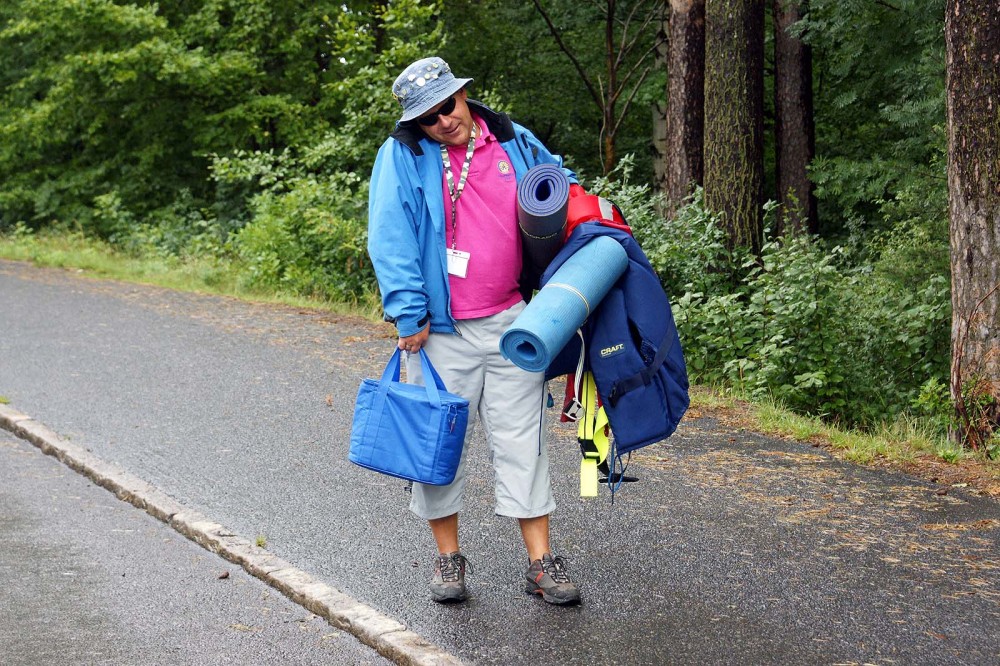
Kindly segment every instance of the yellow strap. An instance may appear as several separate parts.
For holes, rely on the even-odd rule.
[[[596,497],[598,493],[598,471],[597,467],[598,461],[593,458],[585,458],[581,460],[580,473],[580,497]]]
[[[585,441],[594,441],[596,423],[594,422],[593,417],[596,411],[596,402],[597,398],[596,387],[593,376],[591,372],[585,372],[580,382],[580,395],[576,396],[578,401],[583,405],[584,411],[584,416],[578,421],[578,439]]]
[[[606,427],[609,423],[607,415],[603,406],[598,411],[596,418],[594,442],[598,450],[600,456],[599,461],[601,462],[606,461],[609,453],[610,445],[610,440],[608,436]]]
[[[582,441],[591,441],[597,449],[597,454],[586,454],[581,463],[580,479],[581,497],[593,497],[597,495],[598,481],[598,464],[606,460],[609,452],[610,443],[606,428],[609,422],[604,408],[597,409],[597,396],[596,385],[592,373],[586,372],[583,377],[580,386],[580,395],[576,397],[583,405],[585,410],[584,415],[578,423],[578,438]]]

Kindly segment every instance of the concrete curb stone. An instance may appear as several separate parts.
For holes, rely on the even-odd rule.
[[[408,666],[461,666],[460,660],[406,628],[403,624],[354,599],[310,575],[196,511],[189,509],[147,482],[104,462],[79,445],[65,440],[49,428],[7,405],[0,404],[0,427],[27,441],[123,500],[143,510],[201,546],[237,565],[337,628],[351,634],[392,661]]]

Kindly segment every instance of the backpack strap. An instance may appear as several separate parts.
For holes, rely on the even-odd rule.
[[[607,399],[610,406],[615,407],[619,399],[625,394],[640,387],[649,385],[663,363],[666,359],[673,346],[676,336],[670,335],[669,329],[663,339],[651,364],[638,373],[614,383]]]

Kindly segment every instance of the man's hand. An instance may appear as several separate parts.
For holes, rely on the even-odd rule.
[[[421,331],[413,335],[399,338],[397,347],[401,350],[412,353],[418,352],[426,343],[429,336],[429,322]]]

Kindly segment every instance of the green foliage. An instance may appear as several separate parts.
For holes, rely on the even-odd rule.
[[[601,112],[572,62],[556,42],[533,3],[504,0],[447,0],[443,19],[449,38],[441,55],[466,76],[474,77],[473,97],[500,101],[515,121],[530,128],[554,152],[568,158],[577,173],[602,174],[600,135]],[[605,57],[605,3],[570,0],[546,0],[540,3],[551,17],[566,44],[596,87],[608,78]],[[632,154],[643,181],[648,181],[652,170],[650,139],[652,131],[651,105],[665,99],[666,73],[655,68],[639,89],[617,137],[618,155]],[[627,25],[632,36],[641,23],[644,13],[657,4],[633,0],[615,2],[618,30]],[[638,40],[639,45],[620,66],[619,79],[625,76],[639,56],[651,49],[658,25],[653,21]],[[629,94],[625,93],[618,100],[619,110]],[[622,39],[618,33],[615,45]]]
[[[913,402],[913,411],[930,425],[938,436],[945,437],[949,431],[955,424],[955,412],[948,385],[936,377],[931,377],[921,386],[917,397]]]
[[[436,49],[444,37],[435,22],[437,4],[406,0],[394,3],[378,17],[345,9],[331,17],[324,14],[331,80],[323,85],[321,107],[336,121],[333,127],[315,135],[311,142],[294,145],[281,151],[240,151],[214,157],[211,173],[221,199],[248,221],[232,238],[231,245],[247,269],[243,280],[249,286],[338,300],[354,300],[374,288],[374,275],[366,256],[367,178],[379,146],[386,139],[401,111],[389,92],[391,82],[405,65]]]
[[[637,239],[645,250],[653,268],[660,276],[669,294],[681,294],[691,291],[695,296],[709,294],[724,294],[732,289],[734,275],[732,268],[746,263],[751,257],[744,247],[728,248],[725,227],[720,215],[711,212],[704,206],[704,189],[697,188],[686,204],[679,209],[669,226],[661,219],[651,219],[649,225],[636,225],[635,232]]]
[[[824,416],[850,424],[869,424],[910,408],[928,377],[947,376],[950,309],[948,282],[938,277],[926,281],[920,289],[912,292],[874,272],[851,271],[844,266],[841,248],[826,249],[817,239],[803,235],[772,239],[764,244],[760,258],[726,254],[715,216],[705,208],[699,191],[672,221],[636,231],[638,238],[659,238],[662,242],[645,246],[646,253],[666,285],[673,285],[675,315],[691,373],[701,380],[736,385],[757,398],[772,397],[800,411]]]
[[[985,443],[983,453],[989,460],[995,461],[1000,460],[1000,434],[994,432],[988,441]]]
[[[947,200],[944,157],[946,148],[945,113],[944,0],[900,0],[888,3],[859,0],[812,0],[805,20],[797,28],[803,39],[812,46],[816,73],[816,158],[811,168],[825,235],[840,234],[847,249],[864,254],[871,232],[884,232],[909,219],[931,224],[946,211]]]
[[[257,189],[215,190],[208,170],[213,157],[257,152],[326,155],[309,166],[313,170],[363,171],[372,163],[375,148],[392,127],[393,102],[387,88],[400,67],[443,39],[433,20],[438,4],[406,0],[389,3],[383,15],[373,15],[370,3],[301,3],[284,0],[204,0],[198,3],[118,4],[110,0],[13,0],[0,8],[0,228],[24,221],[37,227],[61,220],[107,238],[116,233],[128,216],[147,225],[149,215],[171,217],[181,197],[195,210],[210,208],[230,230],[245,223],[246,202]],[[385,38],[376,52],[375,29]]]
[[[952,445],[944,444],[935,449],[935,454],[946,462],[953,464],[959,462],[965,453],[961,447]]]
[[[403,0],[389,3],[384,14],[377,18],[378,31],[372,30],[372,17],[352,12],[341,12],[329,26],[329,46],[331,50],[330,82],[324,85],[324,108],[329,109],[335,129],[326,133],[320,142],[313,144],[306,158],[308,165],[315,168],[321,165],[333,170],[369,174],[378,148],[392,130],[401,111],[390,92],[391,83],[405,66],[417,59],[440,51],[445,43],[443,24],[436,19],[441,7],[438,2],[421,2],[417,0]]]
[[[114,246],[132,256],[187,259],[199,257],[209,259],[229,258],[226,246],[229,231],[203,209],[199,209],[189,191],[182,190],[175,201],[166,206],[152,212],[139,222],[128,210],[123,208],[119,199],[114,192],[94,198],[94,215],[109,232],[108,239]]]
[[[253,200],[253,220],[234,237],[233,244],[246,269],[244,278],[248,286],[315,297],[333,301],[351,301],[372,288],[374,276],[366,254],[366,228],[358,223],[357,201],[349,193],[359,185],[357,176],[348,174],[339,178],[319,180],[308,175],[290,182],[288,192],[264,192]]]
[[[198,157],[197,129],[249,74],[245,61],[237,57],[220,61],[184,43],[152,6],[119,5],[107,0],[13,0],[0,11],[0,67],[3,83],[0,99],[0,227],[23,221],[38,226],[57,220],[78,224],[101,235],[109,231],[93,213],[94,199],[113,190],[124,206],[136,214],[170,204],[177,192],[187,186],[198,189],[197,173],[207,164]]]
[[[399,111],[388,88],[403,65],[443,45],[438,3],[403,0],[386,3],[301,3],[284,0],[209,0],[120,6],[111,0],[15,0],[0,9],[0,102],[0,227],[60,225],[104,238],[132,255],[186,258],[190,256],[225,257],[240,264],[246,286],[350,300],[371,289],[373,278],[365,256],[366,178],[378,147],[391,130]]]

